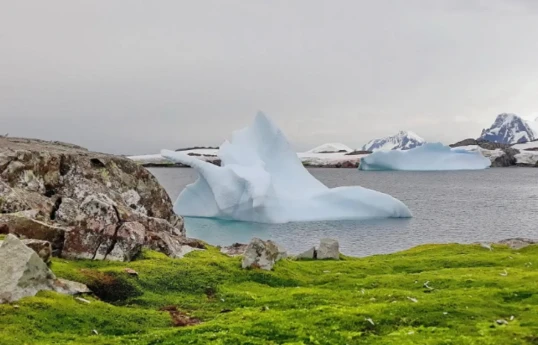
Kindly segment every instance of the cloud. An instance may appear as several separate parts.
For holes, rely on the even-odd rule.
[[[357,148],[372,138],[392,134],[401,129],[412,130],[429,140],[441,140],[447,143],[479,135],[481,128],[489,126],[499,112],[513,112],[525,115],[537,113],[538,48],[536,44],[538,8],[535,1],[516,0],[354,1],[299,0],[291,1],[162,1],[155,3],[120,0],[112,2],[81,2],[59,0],[52,2],[15,1],[4,4],[0,16],[0,129],[13,135],[69,141],[97,150],[118,153],[150,153],[165,148],[219,144],[234,130],[247,124],[258,110],[267,112],[301,150],[329,141],[340,141]]]

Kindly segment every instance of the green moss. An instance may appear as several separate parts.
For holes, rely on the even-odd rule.
[[[186,258],[173,260],[157,252],[145,251],[140,260],[129,263],[53,260],[52,267],[57,276],[83,282],[92,286],[106,303],[90,297],[91,304],[79,304],[74,298],[43,291],[38,296],[21,300],[16,308],[12,305],[0,305],[0,344],[399,344],[536,344],[538,331],[538,245],[515,251],[499,245],[491,251],[476,245],[426,245],[399,253],[361,258],[344,257],[342,261],[280,261],[272,272],[240,269],[240,258],[228,258],[214,248],[189,254]],[[175,306],[184,314],[202,321],[198,326],[174,327],[169,312],[158,310],[166,306]],[[138,277],[130,276],[123,270],[127,267],[137,270]],[[507,324],[498,325],[495,320],[506,320]],[[100,334],[92,335],[94,328]]]

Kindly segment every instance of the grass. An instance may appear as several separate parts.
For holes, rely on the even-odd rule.
[[[538,344],[538,245],[515,251],[498,245],[491,251],[476,245],[425,245],[399,253],[361,258],[344,257],[339,261],[280,261],[271,272],[240,269],[240,258],[228,258],[213,248],[206,251],[190,253],[185,259],[171,259],[159,253],[148,251],[137,261],[126,263],[54,260],[51,267],[57,276],[87,283],[101,297],[85,297],[91,304],[80,303],[72,297],[45,291],[10,305],[0,305],[0,344],[306,344]],[[171,308],[185,317],[201,322],[192,326],[174,327]],[[129,275],[123,270],[127,267],[137,270],[138,277]],[[496,320],[506,320],[507,324],[497,324]]]

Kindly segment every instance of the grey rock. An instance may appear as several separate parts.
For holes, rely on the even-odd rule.
[[[38,255],[35,251],[26,246],[16,236],[9,234],[0,247],[0,303],[7,303],[16,301],[24,297],[33,296],[38,292],[44,290],[52,290],[52,281],[56,278],[52,272]]]
[[[63,198],[55,214],[55,218],[57,221],[67,223],[78,222],[85,218],[81,213],[79,209],[79,204],[74,200],[70,198]]]
[[[243,255],[246,250],[248,246],[247,244],[235,243],[234,244],[220,248],[220,252],[227,255],[232,257],[239,256]]]
[[[10,214],[4,214],[0,215],[0,228],[4,229],[2,232],[14,234],[22,238],[41,240],[50,242],[53,250],[60,249],[63,245],[65,234],[69,229],[68,228],[59,226],[31,218],[31,212],[26,211]]]
[[[510,238],[512,239],[507,239],[499,241],[498,243],[504,245],[506,245],[512,249],[518,250],[519,249],[529,246],[529,245],[538,244],[538,240],[525,238]]]
[[[145,227],[141,224],[137,222],[127,222],[122,224],[112,238],[112,241],[115,241],[114,245],[109,246],[112,248],[106,255],[105,259],[115,261],[132,261],[140,252],[144,243]]]
[[[182,258],[187,254],[193,251],[205,249],[205,244],[199,240],[180,237],[166,232],[147,232],[144,247],[154,250],[162,252],[173,258]]]
[[[286,252],[285,248],[278,244],[270,240],[266,241],[269,242],[270,242],[277,247],[278,251],[276,261],[279,261],[288,257],[287,250]]]
[[[84,284],[77,282],[67,280],[63,279],[57,279],[52,282],[52,289],[59,293],[71,295],[89,294],[93,292]]]
[[[331,239],[325,238],[320,240],[320,244],[318,249],[317,252],[317,259],[333,259],[338,260],[339,258],[339,245],[338,241]]]
[[[317,248],[313,247],[301,253],[296,256],[296,259],[300,260],[303,259],[315,259],[316,257],[316,249]]]
[[[45,263],[49,263],[51,259],[52,255],[52,247],[50,242],[41,240],[29,239],[23,239],[22,243],[36,252],[39,256]]]
[[[247,247],[243,255],[242,264],[242,268],[259,268],[265,270],[271,270],[279,257],[279,251],[278,247],[274,242],[270,241],[264,241],[258,238],[253,238]]]

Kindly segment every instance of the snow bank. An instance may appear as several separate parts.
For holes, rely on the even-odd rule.
[[[283,133],[263,114],[259,113],[250,127],[234,132],[232,139],[221,146],[218,155],[222,161],[221,168],[183,153],[163,150],[162,156],[171,160],[192,166],[200,175],[197,181],[184,189],[176,201],[174,208],[175,212],[183,216],[206,217],[234,220],[270,223],[280,223],[299,221],[337,220],[394,217],[411,217],[411,212],[402,202],[386,194],[360,187],[342,187],[330,189],[314,178],[303,166],[297,155],[291,148]]]
[[[538,149],[538,141],[530,141],[532,142],[528,142],[519,144],[515,144],[511,146],[512,148],[520,150]]]
[[[146,155],[139,155],[126,157],[138,163],[143,164],[161,164],[165,165],[169,164],[173,164],[174,162],[164,157],[160,154],[150,154]],[[184,154],[192,156],[204,161],[209,162],[215,161],[219,159],[217,155],[219,149],[192,149],[190,150],[178,151]]]
[[[345,151],[344,153],[353,151],[353,149],[352,149],[346,145],[341,143],[326,143],[306,152],[307,153],[338,153],[341,151]]]
[[[491,165],[490,159],[484,157],[480,151],[471,151],[461,148],[451,148],[440,143],[428,143],[410,150],[402,151],[377,151],[368,156],[361,159],[360,170],[397,170],[420,171],[457,170],[472,170],[485,169]]]
[[[516,163],[519,164],[529,166],[536,166],[538,162],[538,151],[526,151],[522,150],[521,152],[513,156],[516,158]]]

